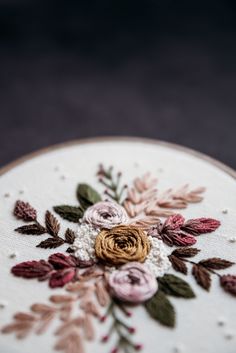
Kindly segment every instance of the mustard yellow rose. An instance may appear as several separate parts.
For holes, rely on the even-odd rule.
[[[150,250],[151,246],[147,236],[144,231],[134,226],[119,225],[111,229],[105,229],[100,232],[96,238],[95,245],[95,251],[97,258],[103,261],[108,264],[113,265],[121,265],[132,261],[140,262],[144,262]]]

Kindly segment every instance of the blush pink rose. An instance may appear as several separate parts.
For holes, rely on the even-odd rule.
[[[112,295],[117,298],[123,301],[137,304],[145,301],[151,298],[156,292],[158,288],[157,280],[144,264],[136,262],[131,262],[124,265],[110,274],[108,282]]]
[[[122,224],[127,224],[128,222],[128,216],[124,208],[118,204],[114,202],[108,201],[101,201],[88,208],[85,212],[83,218],[83,222],[90,224],[96,228],[100,228],[109,229],[113,228],[115,226]]]

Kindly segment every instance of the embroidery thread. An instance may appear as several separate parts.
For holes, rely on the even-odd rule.
[[[157,180],[148,173],[135,179],[132,186],[122,185],[122,174],[115,172],[113,167],[106,168],[100,164],[97,174],[99,183],[105,187],[105,200],[93,187],[83,183],[78,184],[76,194],[79,204],[74,206],[62,204],[52,209],[63,219],[77,224],[77,230],[67,228],[63,238],[60,234],[61,226],[58,220],[50,211],[46,211],[44,225],[38,222],[38,212],[27,202],[17,200],[13,212],[16,218],[28,223],[15,229],[20,234],[37,236],[48,234],[48,238],[35,246],[43,248],[52,249],[66,243],[70,245],[67,251],[71,254],[57,253],[51,254],[47,260],[26,261],[12,267],[12,274],[22,278],[48,281],[50,288],[65,287],[65,295],[51,295],[49,304],[37,303],[32,305],[29,313],[17,312],[13,318],[13,322],[2,328],[3,333],[15,333],[17,338],[24,338],[32,332],[44,333],[54,319],[60,321],[55,333],[56,338],[55,349],[67,353],[85,353],[84,340],[95,340],[94,317],[103,322],[110,317],[110,326],[107,333],[101,340],[104,344],[116,335],[117,342],[111,352],[117,353],[122,351],[128,353],[141,350],[143,345],[135,342],[131,336],[136,333],[136,329],[128,324],[126,318],[131,317],[130,305],[141,305],[154,320],[167,327],[174,328],[176,324],[176,311],[169,297],[192,299],[196,297],[192,287],[184,280],[168,272],[171,266],[176,271],[187,276],[190,268],[196,282],[205,290],[210,291],[212,274],[219,278],[221,289],[236,297],[236,276],[231,274],[221,275],[218,271],[231,267],[233,262],[214,257],[195,262],[191,259],[201,251],[192,245],[196,244],[198,236],[215,231],[220,225],[220,221],[209,218],[197,218],[186,221],[182,215],[176,214],[176,210],[186,208],[189,204],[202,201],[204,188],[191,189],[186,185],[176,190],[172,189],[162,192],[156,188]],[[79,315],[73,317],[73,307],[79,302]]]

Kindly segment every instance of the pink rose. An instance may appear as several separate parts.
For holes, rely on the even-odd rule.
[[[101,228],[110,229],[114,227],[115,226],[122,224],[127,224],[128,222],[128,216],[124,208],[118,204],[114,202],[108,201],[102,201],[95,204],[87,209],[84,214],[83,221],[90,224],[96,228]]]
[[[123,301],[133,303],[140,303],[145,301],[152,297],[156,292],[158,288],[157,280],[144,264],[136,262],[131,262],[124,265],[110,274],[108,282],[112,295],[117,298]]]

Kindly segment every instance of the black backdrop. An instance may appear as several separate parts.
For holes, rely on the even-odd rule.
[[[236,128],[236,34],[235,4],[227,1],[188,1],[154,0],[132,1],[128,0],[72,1],[46,1],[0,0],[0,164],[2,165],[24,154],[44,146],[77,138],[107,135],[123,135],[142,136],[161,139],[192,147],[219,159],[235,168],[236,164],[235,142]]]

